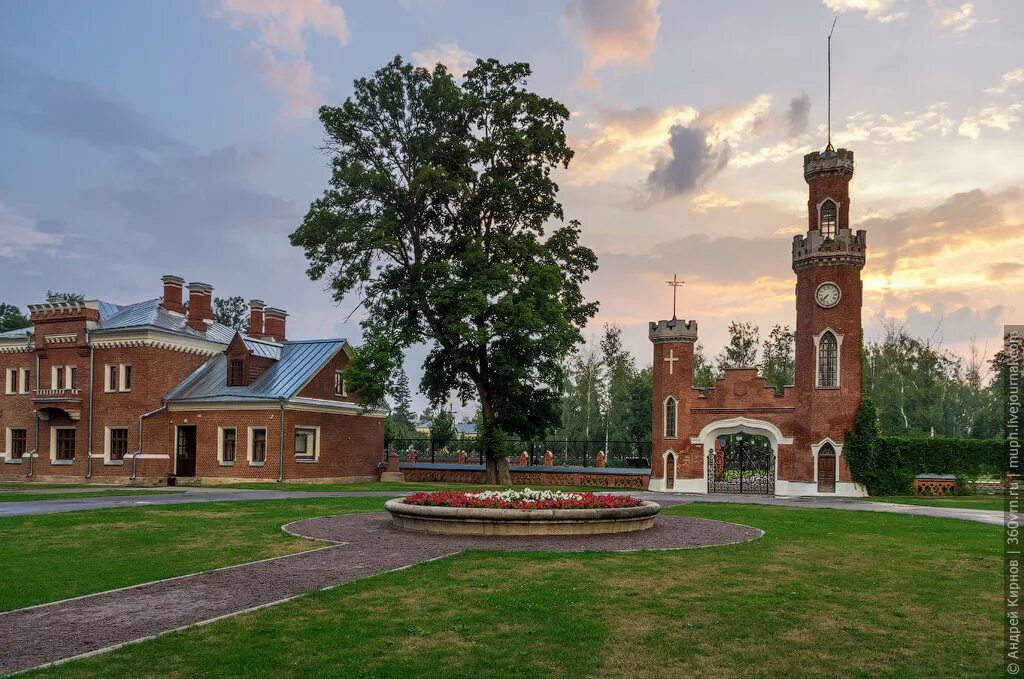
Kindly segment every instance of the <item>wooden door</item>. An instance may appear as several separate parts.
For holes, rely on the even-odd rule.
[[[829,444],[825,444],[819,451],[817,464],[818,492],[834,493],[836,488],[836,456],[834,448]]]
[[[177,431],[176,456],[176,462],[175,475],[181,477],[194,477],[196,472],[196,427],[192,426],[178,426]]]

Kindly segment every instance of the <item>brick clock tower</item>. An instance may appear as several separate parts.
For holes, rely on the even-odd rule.
[[[796,277],[795,384],[798,400],[794,423],[794,445],[797,452],[811,450],[811,456],[799,454],[793,456],[793,469],[779,470],[797,483],[816,481],[815,487],[830,485],[827,477],[835,468],[837,489],[851,490],[849,471],[841,454],[844,431],[851,429],[862,394],[861,346],[862,342],[862,288],[861,271],[865,264],[866,234],[864,230],[852,232],[849,222],[850,194],[849,185],[854,173],[854,153],[846,149],[833,150],[830,145],[824,152],[813,152],[804,156],[804,176],[809,188],[807,234],[793,238],[792,267]],[[833,452],[839,458],[834,466],[829,458]]]
[[[845,431],[852,428],[862,393],[862,289],[861,272],[865,264],[866,232],[849,228],[850,185],[854,172],[854,152],[829,146],[823,151],[804,156],[804,178],[809,187],[807,234],[793,237],[792,266],[796,276],[795,383],[777,392],[752,368],[729,369],[706,392],[693,388],[694,344],[698,338],[697,322],[675,319],[650,323],[649,337],[653,345],[653,366],[651,490],[700,493],[749,492],[785,495],[864,495],[864,489],[852,481],[842,450]],[[761,437],[762,445],[750,448],[749,437]]]

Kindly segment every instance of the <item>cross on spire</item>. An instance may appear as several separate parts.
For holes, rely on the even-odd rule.
[[[674,273],[672,281],[666,281],[667,284],[672,287],[673,291],[673,311],[672,318],[676,320],[676,314],[677,292],[678,288],[685,284],[685,281],[681,281],[677,279],[677,275]]]

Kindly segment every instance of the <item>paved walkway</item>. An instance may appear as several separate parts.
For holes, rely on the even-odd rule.
[[[406,532],[393,527],[388,514],[380,512],[302,520],[284,528],[297,535],[342,543],[308,552],[166,580],[0,614],[0,638],[5,640],[0,658],[0,674],[94,654],[175,630],[285,601],[312,590],[328,588],[368,576],[399,569],[473,548],[515,550],[584,551],[659,549],[680,549],[737,543],[756,539],[764,533],[759,529],[725,522],[675,516],[659,516],[654,527],[642,532],[595,536],[531,537],[436,536]]]
[[[202,502],[291,499],[318,497],[397,497],[407,493],[399,491],[295,491],[222,489],[214,487],[177,487],[168,489],[145,489],[176,491],[165,494],[158,494],[59,499],[0,503],[0,517],[52,513],[81,510],[154,505],[172,505]],[[780,497],[749,495],[630,492],[629,494],[662,503],[673,497],[676,501],[746,503],[807,508],[819,508],[890,513],[960,519],[995,525],[1003,524],[1003,512],[962,508],[907,505],[850,498],[806,497]]]

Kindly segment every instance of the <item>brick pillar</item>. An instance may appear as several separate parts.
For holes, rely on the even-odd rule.
[[[258,299],[254,299],[249,302],[250,308],[250,321],[249,336],[258,339],[264,337],[264,311],[265,305],[263,301]]]
[[[163,298],[161,306],[169,311],[179,313],[185,313],[183,302],[183,290],[184,280],[178,276],[170,275],[166,275],[162,277],[163,289]]]

